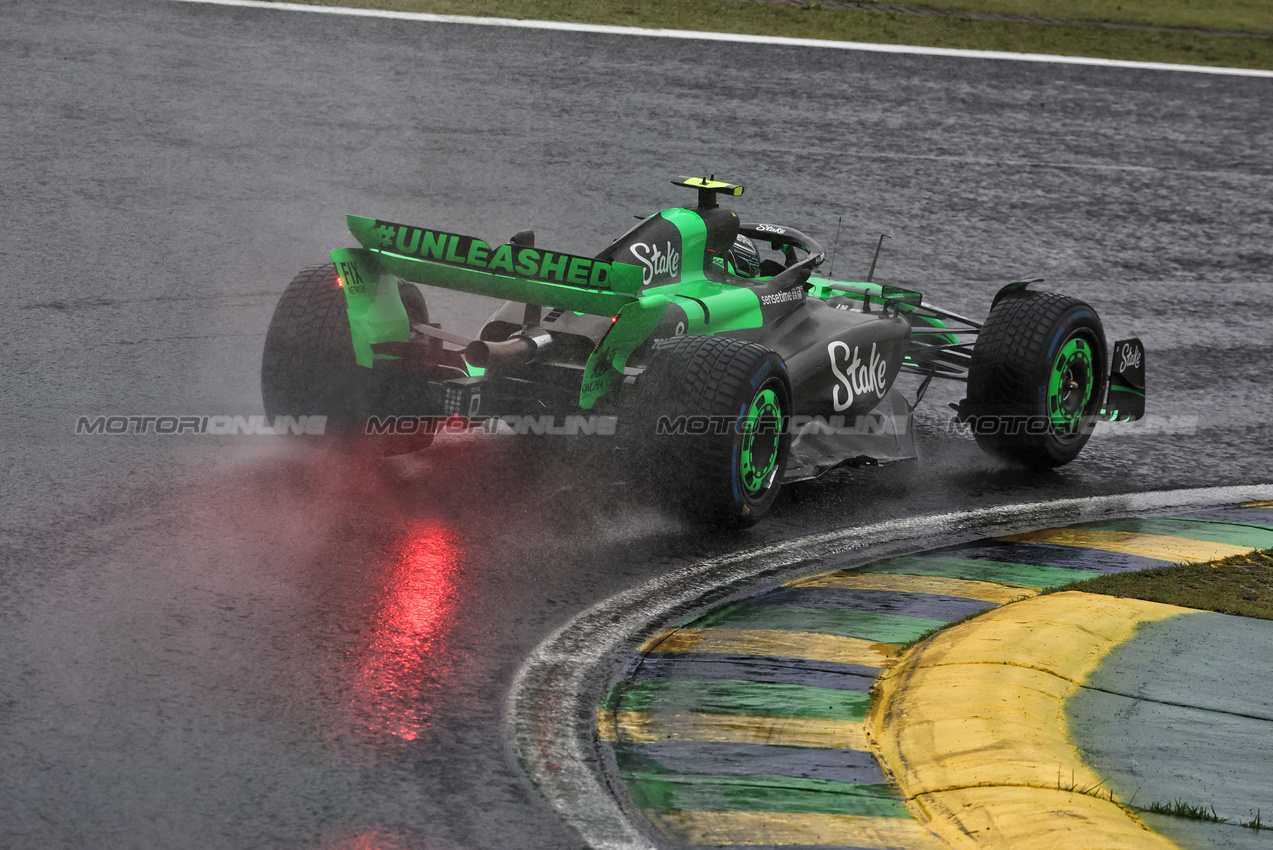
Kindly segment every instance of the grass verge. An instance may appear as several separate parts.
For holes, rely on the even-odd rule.
[[[1213,806],[1209,807],[1191,804],[1178,799],[1170,803],[1163,803],[1155,802],[1140,810],[1142,811],[1156,814],[1162,814],[1215,823],[1227,823],[1228,821],[1217,814]]]
[[[925,641],[936,634],[968,622],[994,609],[995,606],[969,613],[958,619],[932,628],[922,633],[913,639],[899,646],[895,654],[899,657],[909,649]]]
[[[1032,16],[1066,20],[1163,27],[1199,28],[1212,30],[1257,33],[1273,33],[1273,4],[1267,0],[1226,0],[1222,3],[1193,0],[1119,0],[1115,4],[1105,0],[916,0],[905,5],[926,7],[955,12],[970,12],[1017,16]]]
[[[1195,805],[1178,799],[1170,803],[1155,802],[1146,807],[1125,806],[1125,808],[1141,813],[1162,814],[1213,823],[1227,824],[1232,822],[1218,815],[1214,807]],[[1252,820],[1238,823],[1242,827],[1257,831],[1268,830],[1273,827],[1262,823],[1259,809]]]
[[[1194,609],[1273,620],[1273,549],[1259,551],[1202,564],[1188,564],[1129,573],[1106,575],[1060,587],[1054,591],[1071,590],[1166,603]]]
[[[315,5],[346,6],[420,12],[529,19],[950,48],[1034,53],[1273,70],[1273,39],[1193,33],[1114,29],[994,20],[890,14],[824,7],[815,1],[796,6],[722,0],[309,0]],[[1200,22],[1233,30],[1262,31],[1271,17],[1267,0],[1249,1],[1223,16],[1182,13],[1197,6],[1174,0],[1165,12],[1155,14],[1153,5],[1141,1],[1123,22],[1197,26]],[[1039,0],[936,0],[930,5],[964,10],[1054,16],[1058,11],[1101,19],[1099,6],[1071,0],[1061,10]]]

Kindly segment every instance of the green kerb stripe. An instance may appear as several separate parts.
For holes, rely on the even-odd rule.
[[[1095,576],[1089,571],[942,556],[907,556],[884,560],[860,568],[855,572],[892,574],[931,575],[985,581],[1037,589],[1055,587]]]
[[[623,774],[635,801],[642,809],[697,811],[758,811],[792,813],[817,813],[866,817],[911,818],[910,814],[902,801],[894,797],[892,789],[886,785],[870,785],[774,776],[744,776],[651,774],[638,772]]]
[[[670,682],[648,681],[617,685],[606,699],[606,709],[611,711],[659,714],[710,714],[755,715],[773,717],[798,717],[859,722],[864,720],[870,703],[869,693],[791,685],[731,680],[679,680]]]
[[[1263,549],[1273,547],[1273,530],[1220,522],[1181,518],[1145,518],[1103,521],[1073,526],[1078,529],[1112,531],[1173,536],[1182,538]]]
[[[709,615],[693,624],[694,628],[722,627],[764,629],[821,633],[899,644],[907,643],[936,628],[945,625],[946,621],[934,620],[883,613],[827,609],[791,606],[737,605]]]

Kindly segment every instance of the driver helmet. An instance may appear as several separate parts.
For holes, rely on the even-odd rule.
[[[754,278],[759,274],[761,261],[759,252],[751,239],[739,233],[733,244],[726,250],[725,255],[728,270],[737,277],[746,278]]]

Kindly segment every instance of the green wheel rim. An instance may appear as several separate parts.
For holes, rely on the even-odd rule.
[[[743,417],[742,441],[739,458],[739,477],[745,491],[752,496],[757,495],[772,485],[778,466],[782,433],[781,425],[783,414],[778,394],[773,388],[763,387],[753,398]]]
[[[1061,434],[1068,435],[1076,432],[1093,396],[1094,384],[1093,351],[1087,341],[1081,337],[1073,337],[1065,343],[1053,362],[1050,377],[1047,401],[1049,418],[1055,430]]]

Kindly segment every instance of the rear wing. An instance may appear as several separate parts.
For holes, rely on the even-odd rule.
[[[370,369],[378,359],[393,359],[393,355],[376,353],[373,346],[388,342],[407,342],[412,330],[398,291],[396,278],[480,295],[615,318],[607,334],[585,363],[580,392],[580,406],[587,410],[622,382],[627,358],[653,332],[669,306],[667,297],[657,294],[639,296],[644,274],[639,266],[549,251],[511,243],[493,247],[478,238],[351,215],[348,227],[363,247],[330,252],[346,299],[356,363]]]
[[[599,315],[617,315],[622,307],[636,300],[644,279],[640,267],[507,243],[494,247],[474,237],[351,215],[347,217],[350,231],[384,269],[405,280],[504,299]]]

